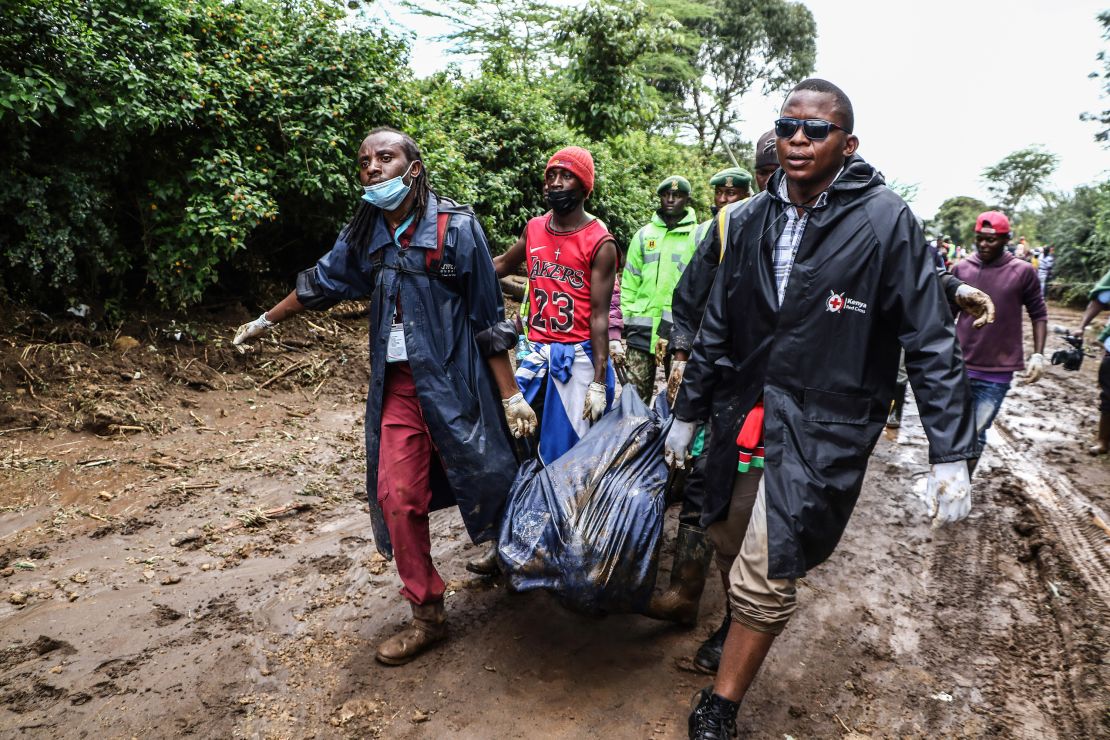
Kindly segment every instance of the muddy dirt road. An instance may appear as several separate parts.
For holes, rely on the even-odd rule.
[[[362,404],[367,372],[365,321],[349,305],[292,324],[254,353],[241,356],[216,339],[249,314],[229,310],[189,326],[132,326],[123,338],[23,314],[0,344],[0,734],[6,737],[254,737],[683,738],[689,698],[710,679],[690,671],[688,657],[724,612],[720,584],[710,583],[699,628],[685,631],[633,615],[593,619],[566,612],[544,593],[515,594],[463,571],[464,560],[474,554],[454,510],[433,516],[433,551],[448,583],[451,642],[406,667],[386,668],[373,661],[375,645],[408,616],[392,565],[374,554],[363,496]],[[855,517],[835,557],[801,582],[799,614],[775,649],[741,712],[741,729],[754,737],[1093,737],[1110,735],[1110,472],[1110,461],[1083,453],[1095,421],[1095,360],[1075,374],[1054,366],[1037,386],[1016,386],[1007,400],[976,478],[975,507],[967,523],[931,532],[919,503],[927,470],[926,441],[911,405],[902,429],[879,442]],[[1077,313],[1053,308],[1052,322],[1075,325]]]

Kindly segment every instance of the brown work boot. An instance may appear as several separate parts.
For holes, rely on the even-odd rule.
[[[443,602],[439,601],[421,605],[412,604],[413,621],[408,627],[381,644],[377,650],[376,657],[378,661],[387,665],[401,665],[409,662],[433,645],[444,640],[447,636],[446,615]]]
[[[644,615],[657,619],[676,622],[689,626],[696,625],[701,596],[704,589],[707,569],[713,551],[704,530],[690,525],[680,524],[678,529],[674,562],[668,588],[652,598]]]
[[[1110,452],[1110,412],[1101,412],[1099,428],[1097,438],[1095,444],[1088,448],[1088,452],[1092,455],[1102,455]]]

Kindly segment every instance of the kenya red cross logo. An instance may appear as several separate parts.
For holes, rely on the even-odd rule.
[[[826,310],[829,312],[840,313],[844,307],[845,302],[843,293],[838,294],[831,290],[830,291],[830,295],[826,302]]]

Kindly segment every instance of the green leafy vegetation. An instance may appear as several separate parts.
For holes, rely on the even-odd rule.
[[[247,299],[268,279],[284,282],[326,250],[359,197],[354,155],[367,130],[389,124],[411,132],[424,150],[434,188],[476,208],[497,252],[514,242],[528,218],[543,212],[540,189],[547,156],[568,143],[590,147],[599,171],[590,207],[625,242],[656,208],[654,188],[668,174],[683,174],[695,184],[694,205],[704,219],[712,202],[707,177],[751,150],[735,136],[736,102],[755,84],[785,89],[812,68],[815,28],[805,7],[782,0],[609,0],[569,9],[538,0],[464,0],[421,12],[449,21],[457,50],[480,58],[480,73],[468,77],[454,70],[416,81],[408,65],[409,41],[373,27],[345,2],[326,0],[18,0],[6,4],[0,46],[0,130],[7,145],[0,156],[0,292],[51,309],[72,301],[99,305],[111,317],[147,304],[184,308],[220,292]],[[712,120],[693,116],[699,101],[714,100]],[[719,20],[725,10],[744,13],[744,22]]]

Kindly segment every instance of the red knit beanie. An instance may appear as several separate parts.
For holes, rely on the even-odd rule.
[[[545,176],[548,169],[559,167],[569,171],[582,181],[588,196],[594,188],[595,175],[593,158],[590,152],[583,147],[571,146],[562,149],[555,153],[549,160],[545,169]]]

